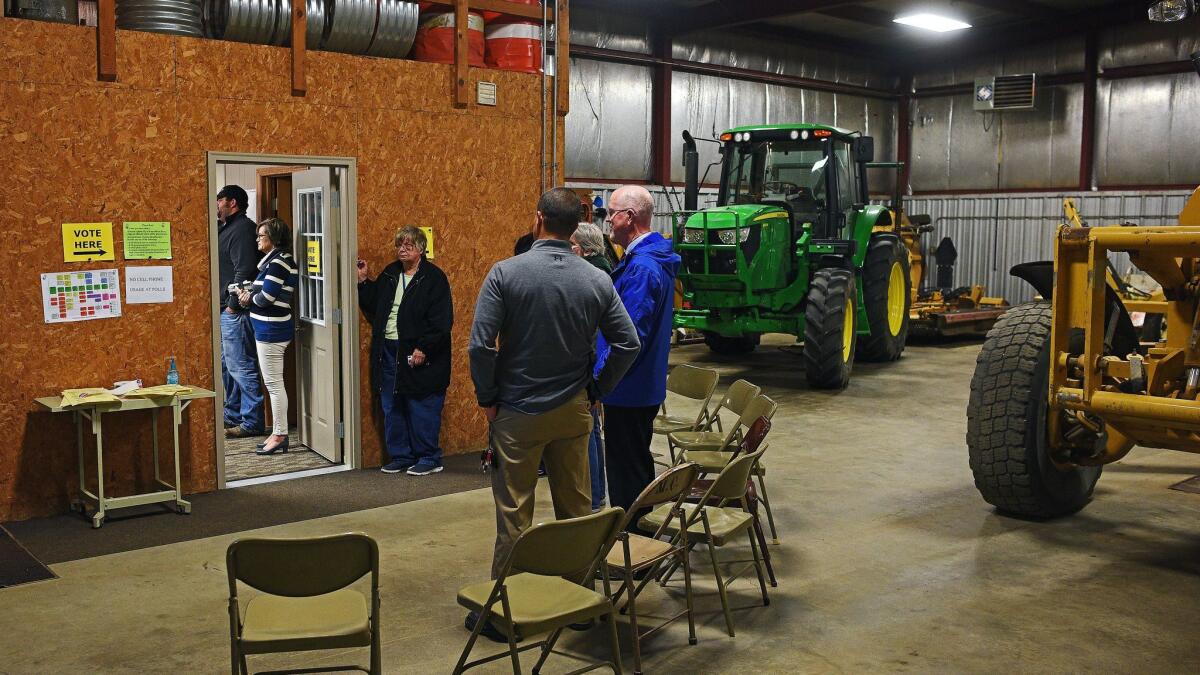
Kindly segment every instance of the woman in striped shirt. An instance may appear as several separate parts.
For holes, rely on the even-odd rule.
[[[250,316],[255,335],[258,358],[263,378],[271,403],[273,432],[255,453],[268,456],[278,451],[286,453],[288,449],[288,401],[284,380],[285,352],[296,334],[290,305],[298,282],[296,263],[291,254],[292,238],[289,226],[279,218],[269,218],[258,225],[257,247],[264,255],[258,265],[259,273],[251,289],[241,291],[239,298],[242,305],[250,308]]]

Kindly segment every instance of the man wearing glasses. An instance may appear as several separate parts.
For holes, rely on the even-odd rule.
[[[259,372],[253,328],[246,308],[239,303],[237,290],[256,279],[261,255],[256,244],[256,224],[244,214],[248,203],[247,191],[236,185],[227,185],[218,192],[217,198],[219,274],[221,310],[220,318],[222,353],[222,376],[225,393],[224,420],[226,437],[241,438],[262,435],[264,431],[263,397],[259,384]]]
[[[654,419],[666,393],[666,378],[672,326],[675,280],[681,260],[665,237],[650,229],[654,211],[653,197],[642,186],[622,186],[611,195],[606,222],[611,229],[613,242],[623,247],[626,252],[611,274],[616,291],[635,326],[641,347],[636,359],[614,389],[603,397],[606,468],[610,506],[628,509],[654,477],[653,459],[650,450]],[[602,369],[610,355],[610,347],[602,334],[598,341],[596,371]]]

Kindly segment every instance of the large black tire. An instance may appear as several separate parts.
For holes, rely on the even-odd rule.
[[[911,304],[911,285],[908,254],[899,238],[889,233],[879,233],[871,237],[862,272],[864,303],[869,322],[870,333],[861,337],[858,342],[857,358],[870,362],[885,362],[899,359],[905,347],[909,326],[909,311]]]
[[[1050,518],[1074,513],[1087,504],[1102,470],[1099,466],[1060,470],[1048,455],[1046,427],[1050,357],[1051,304],[1046,301],[1036,301],[1009,309],[992,328],[978,357],[969,399],[967,440],[970,465],[977,489],[986,501],[1006,513],[1023,517]]]
[[[821,389],[841,389],[847,386],[855,357],[856,303],[855,279],[853,273],[845,269],[827,268],[816,271],[806,299],[804,344],[803,353],[807,382],[811,387]]]
[[[713,353],[724,355],[738,355],[753,352],[760,342],[760,334],[749,334],[739,337],[727,337],[711,332],[704,332],[705,343]]]

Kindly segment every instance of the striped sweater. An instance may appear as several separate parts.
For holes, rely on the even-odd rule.
[[[298,279],[296,263],[290,254],[276,248],[258,263],[259,273],[253,284],[250,313],[256,340],[260,342],[285,342],[293,339],[295,330],[292,314],[291,305]]]

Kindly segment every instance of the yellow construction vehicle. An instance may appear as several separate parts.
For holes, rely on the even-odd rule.
[[[904,219],[901,229],[902,240],[909,252],[911,284],[910,333],[919,336],[942,336],[986,333],[1010,305],[1002,298],[985,296],[982,285],[954,287],[953,270],[957,256],[951,240],[945,237],[932,254],[937,263],[935,288],[923,288],[926,256],[922,242],[923,235],[934,230],[929,215],[914,215]]]
[[[1054,261],[1027,263],[1014,267],[1012,273],[1033,285],[1044,298],[1012,308],[997,322],[979,356],[971,386],[967,436],[970,464],[977,487],[985,500],[1004,512],[1029,517],[1052,517],[1076,512],[1088,502],[1104,465],[1120,460],[1136,445],[1200,453],[1200,245],[1200,187],[1182,209],[1178,225],[1146,227],[1123,225],[1090,227],[1076,216],[1057,229]],[[1134,264],[1162,287],[1162,300],[1123,298],[1109,267],[1109,253],[1126,252]],[[1129,316],[1132,310],[1165,315],[1165,338],[1143,343]]]

